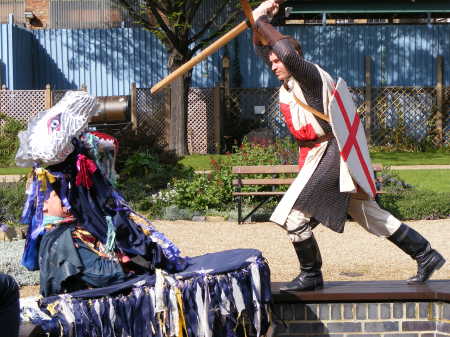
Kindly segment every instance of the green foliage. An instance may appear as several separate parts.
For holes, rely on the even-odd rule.
[[[3,222],[11,224],[18,224],[19,222],[25,200],[26,195],[25,194],[25,179],[23,179],[18,182],[4,183],[0,181],[0,222]]]
[[[212,164],[214,168],[211,174],[194,174],[187,178],[179,179],[175,179],[173,186],[176,192],[174,200],[175,204],[182,208],[187,208],[196,211],[205,211],[212,208],[222,210],[232,201],[232,182],[231,167],[219,162],[213,160]]]
[[[119,137],[120,149],[118,154],[116,166],[120,176],[118,183],[118,187],[129,204],[138,211],[148,213],[154,216],[159,215],[170,201],[166,195],[160,198],[154,196],[158,191],[166,189],[170,181],[175,177],[182,177],[191,175],[193,170],[177,163],[178,159],[173,152],[165,151],[162,145],[157,142],[157,138],[143,133],[134,134],[130,132]]]
[[[180,208],[187,208],[197,211],[206,212],[211,209],[221,211],[230,207],[233,200],[232,195],[233,190],[232,181],[235,177],[231,172],[232,166],[245,165],[266,165],[271,164],[275,165],[282,164],[293,163],[297,155],[297,147],[288,139],[280,140],[272,144],[263,145],[250,143],[244,140],[241,146],[234,149],[235,153],[220,157],[220,159],[211,158],[211,172],[208,174],[194,174],[188,177],[174,180],[173,185],[175,191],[173,202]],[[244,190],[263,190],[265,187],[249,187]],[[262,177],[262,175],[254,175],[254,177]]]
[[[426,191],[417,191],[413,190],[407,192],[381,195],[379,202],[380,206],[388,211],[401,220],[409,220],[432,219],[448,218],[450,215],[450,193],[438,193]]]
[[[154,215],[160,214],[161,210],[171,200],[164,201],[164,198],[152,198],[152,196],[160,190],[167,188],[169,182],[175,177],[180,177],[192,174],[192,169],[190,169],[178,164],[169,164],[160,162],[160,157],[148,152],[136,152],[129,157],[124,163],[121,173],[118,187],[126,199],[136,210],[140,211],[149,212]]]
[[[235,148],[235,153],[232,155],[227,157],[231,166],[242,165],[291,165],[296,164],[298,155],[298,149],[296,144],[290,140],[291,139],[287,137],[283,139],[276,140],[274,144],[256,144],[248,142],[244,139],[244,140],[239,148]]]
[[[24,124],[12,118],[0,113],[0,166],[6,167],[14,165],[14,161],[15,155],[19,146],[18,132],[24,128]]]

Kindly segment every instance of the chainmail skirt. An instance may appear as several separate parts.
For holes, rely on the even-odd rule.
[[[350,193],[341,193],[339,186],[340,164],[340,152],[335,138],[332,138],[329,142],[326,150],[313,174],[301,192],[293,208],[302,212],[314,218],[324,225],[337,232],[341,233],[344,229],[345,222],[347,218],[347,211],[350,198]]]

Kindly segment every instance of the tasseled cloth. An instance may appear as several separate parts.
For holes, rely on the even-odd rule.
[[[39,325],[46,331],[59,336],[131,336],[135,337],[152,336],[229,337],[237,336],[242,328],[248,333],[260,336],[266,333],[270,323],[270,311],[269,306],[271,299],[269,267],[259,251],[251,249],[236,249],[192,258],[193,264],[181,273],[171,275],[158,272],[154,275],[143,275],[129,281],[114,286],[84,291],[43,299],[40,304],[41,308],[51,319],[34,318],[33,323]]]

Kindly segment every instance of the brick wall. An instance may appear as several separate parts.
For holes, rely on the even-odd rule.
[[[348,337],[352,336],[367,337],[439,337],[450,336],[450,303],[444,302],[382,302],[378,303],[282,303],[274,305],[274,315],[275,325],[274,336],[287,337],[299,336],[318,337]]]
[[[27,25],[28,28],[33,28],[37,29],[42,28],[47,28],[49,24],[49,0],[25,0],[25,5],[26,11],[32,11],[36,17],[30,21]]]

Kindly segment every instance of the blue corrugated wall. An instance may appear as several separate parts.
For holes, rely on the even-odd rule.
[[[138,87],[151,87],[168,73],[166,65],[167,57],[163,46],[152,34],[144,30],[135,28],[79,30],[38,30],[31,32],[9,24],[0,26],[0,63],[1,79],[9,88],[22,89],[42,89],[48,82],[56,89],[78,88],[85,83],[91,94],[102,96],[129,94],[130,82],[136,82]],[[435,82],[435,57],[442,54],[447,65],[450,59],[450,25],[390,25],[306,26],[305,25],[281,27],[282,32],[296,37],[301,42],[307,59],[319,64],[335,76],[342,76],[350,86],[364,86],[364,57],[369,54],[374,60],[374,86],[433,86]],[[247,88],[276,87],[279,83],[264,63],[254,55],[249,30],[238,38],[238,43],[230,43],[227,48],[234,64],[240,66],[241,86]],[[192,87],[213,87],[220,81],[222,50],[201,63],[194,69]],[[449,86],[450,67],[446,66],[444,78]]]
[[[57,88],[76,88],[86,84],[90,93],[101,96],[120,95],[129,94],[130,82],[136,82],[137,87],[150,87],[168,74],[167,65],[167,56],[161,43],[154,35],[142,29],[126,28],[122,29],[62,30],[40,30],[34,32],[37,41],[38,49],[36,55],[36,63],[42,65],[36,69],[36,86],[41,87],[48,83]],[[219,55],[215,55],[195,67],[193,75],[193,86],[206,87],[214,86],[218,78]]]
[[[33,78],[32,55],[34,43],[34,38],[31,32],[22,28],[12,24],[12,18],[10,18],[11,23],[0,25],[0,83],[5,84],[10,89],[31,89],[33,85]]]
[[[35,75],[36,67],[33,67],[33,59],[35,40],[32,33],[29,31],[20,27],[13,26],[12,43],[13,41],[13,55],[14,73],[13,86],[9,87],[12,89],[34,89],[33,79]]]
[[[12,35],[12,31],[13,25],[3,24],[0,27],[0,84],[5,84],[9,87],[12,83],[12,79],[14,74],[13,64],[13,60]]]
[[[374,60],[373,77],[375,86],[434,86],[436,79],[436,56],[443,55],[446,61],[445,74],[446,84],[449,85],[450,73],[450,38],[450,25],[434,25],[430,28],[425,25],[398,25],[384,26],[380,25],[312,26],[297,25],[281,27],[281,31],[285,34],[293,36],[301,42],[306,59],[318,64],[325,68],[334,77],[343,77],[350,86],[364,86],[364,58],[367,54]],[[242,77],[242,83],[244,87],[273,87],[279,84],[275,77],[266,70],[267,67],[254,57],[252,47],[248,42],[251,34],[247,32],[239,37],[240,58],[239,60]]]

